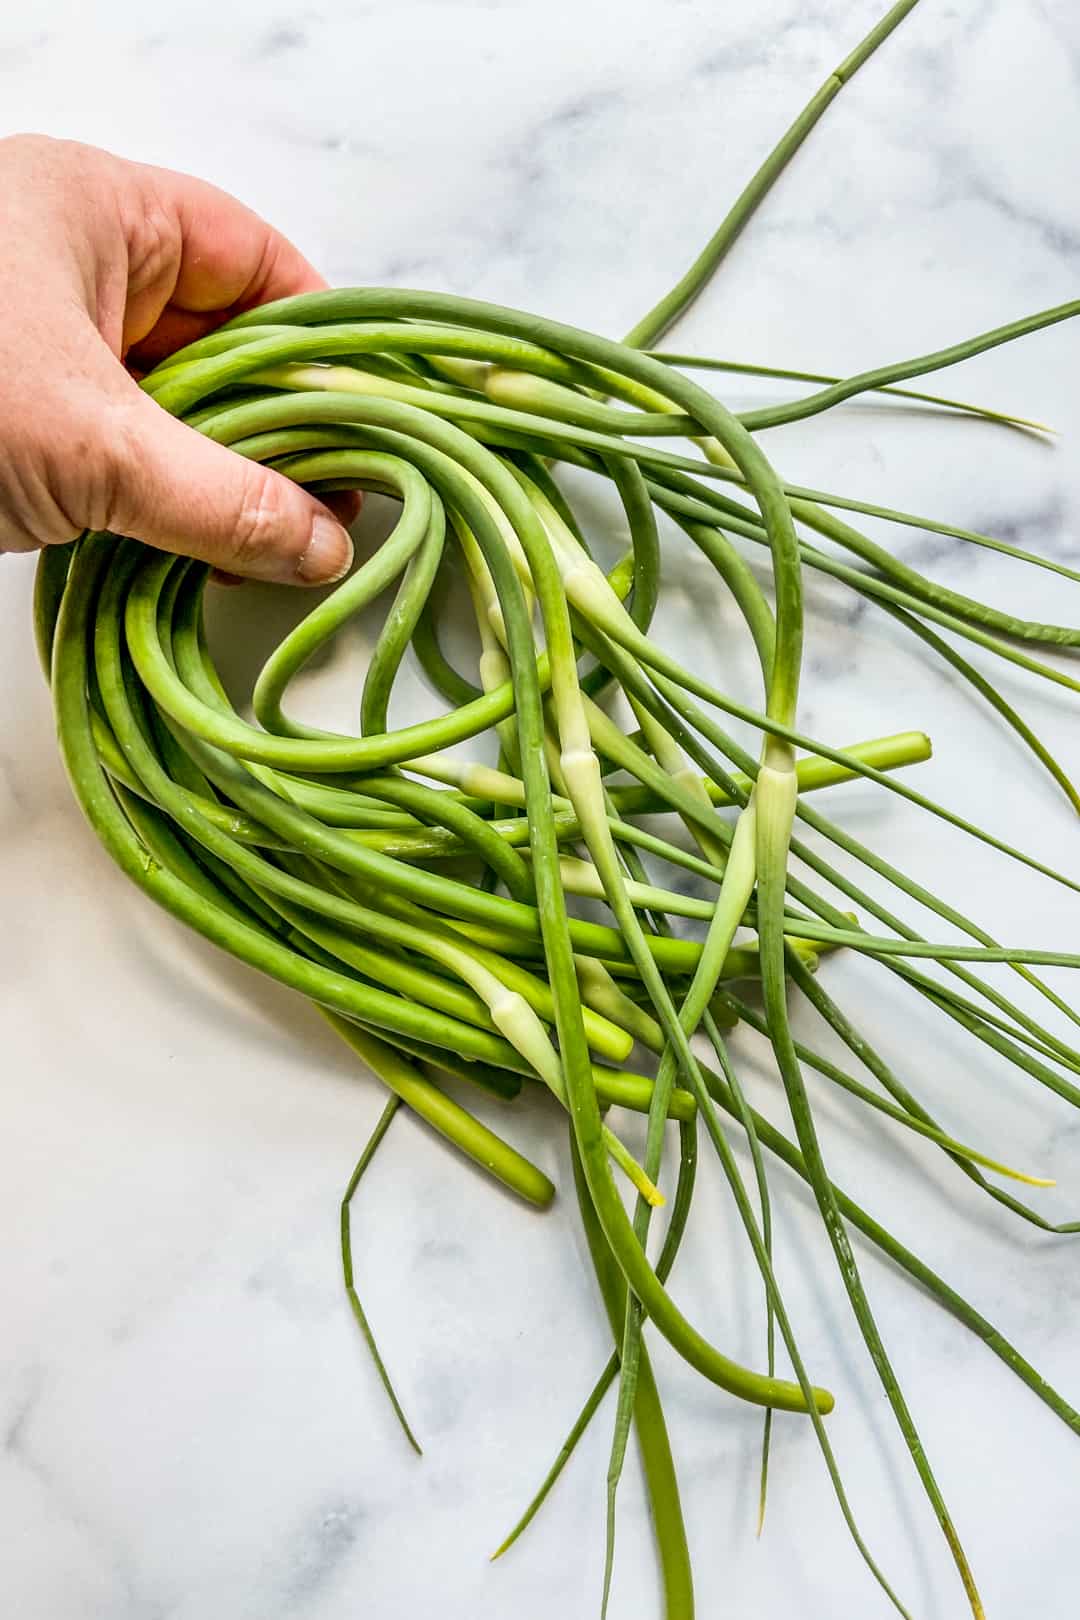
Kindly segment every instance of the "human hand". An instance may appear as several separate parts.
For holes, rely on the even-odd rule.
[[[299,584],[323,584],[342,576],[352,560],[352,545],[346,530],[320,501],[283,477],[220,446],[168,415],[141,390],[125,365],[146,368],[244,308],[326,285],[294,247],[238,201],[198,179],[122,159],[83,145],[28,134],[0,140],[0,188],[5,215],[0,255],[0,551],[26,551],[70,540],[85,529],[106,529],[207,561],[224,573]]]

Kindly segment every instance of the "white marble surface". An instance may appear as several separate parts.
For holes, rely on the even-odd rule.
[[[0,1610],[12,1620],[317,1620],[594,1615],[598,1607],[607,1409],[527,1539],[494,1569],[485,1560],[541,1473],[608,1350],[569,1196],[542,1219],[498,1196],[409,1121],[397,1123],[360,1201],[358,1249],[363,1293],[427,1450],[422,1463],[405,1449],[383,1404],[340,1292],[336,1200],[381,1100],[313,1012],[178,930],[112,871],[69,799],[31,646],[29,560],[0,564],[0,996],[3,1171],[0,1180]],[[267,212],[339,283],[393,282],[500,298],[618,334],[674,278],[787,119],[878,13],[880,0],[773,0],[753,6],[579,0],[157,7],[38,0],[0,20],[0,130],[42,128],[206,175]],[[681,348],[844,371],[923,350],[1075,295],[1080,258],[1080,22],[1069,0],[927,0],[833,109],[678,335]],[[1080,1445],[996,1360],[873,1256],[864,1275],[994,1620],[1073,1614]],[[1053,449],[984,426],[862,409],[769,439],[788,475],[972,523],[1060,556],[1077,552],[1080,327],[1061,327],[962,367],[941,386],[1051,420],[1065,435]],[[807,1428],[779,1421],[766,1538],[754,1541],[757,1418],[688,1374],[658,1347],[704,1614],[853,1619],[887,1612],[847,1540]],[[891,629],[814,583],[803,721],[837,740],[925,725],[937,744],[920,786],[1077,872],[1076,818],[994,721]],[[1011,1224],[933,1157],[814,1087],[836,1174],[984,1309],[1069,1396],[1079,1400],[1080,1295],[1074,1249]],[[839,1395],[831,1429],[867,1536],[921,1620],[960,1616],[964,1599],[854,1332],[807,1199],[777,1174],[782,1275],[811,1366]],[[1077,1211],[1077,1115],[924,1018],[881,976],[835,958],[826,976],[957,1132],[1061,1179],[1042,1205],[1059,1218]],[[861,786],[833,796],[847,823],[1016,941],[1077,946],[1075,901]],[[680,1301],[735,1355],[761,1359],[759,1294],[727,1203],[710,1170],[675,1286]],[[1076,623],[1080,589],[908,531],[895,543],[942,578],[996,600]],[[667,626],[704,666],[735,679],[728,608],[703,594],[701,570],[673,548]],[[632,1469],[623,1488],[614,1617],[653,1620],[661,1608],[640,1488]],[[1076,698],[1009,673],[1002,685],[1076,769]],[[505,1125],[566,1188],[569,1173],[557,1124],[540,1106]],[[744,1040],[748,1083],[779,1119],[776,1085]]]

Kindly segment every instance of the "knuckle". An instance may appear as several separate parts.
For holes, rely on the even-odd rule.
[[[15,131],[0,139],[0,160],[9,161],[28,157],[40,150],[46,149],[50,138],[29,132]]]
[[[229,559],[241,571],[256,570],[269,554],[280,550],[282,540],[279,505],[275,483],[263,469],[250,466],[242,482],[239,501],[232,525],[232,541],[229,551]]]
[[[5,473],[4,486],[0,491],[0,554],[33,551],[44,545],[69,540],[78,530],[67,523],[63,513],[36,499],[25,478],[9,463]]]
[[[92,415],[75,419],[68,443],[74,464],[81,467],[84,485],[83,504],[87,527],[129,535],[137,528],[141,514],[140,432],[135,413],[128,404],[98,402]]]
[[[164,281],[171,281],[179,267],[182,250],[181,227],[174,211],[165,206],[152,187],[140,200],[140,204],[129,226],[130,247],[128,280],[130,293],[139,293]]]
[[[32,163],[36,166],[44,163],[51,164],[64,158],[67,148],[73,144],[45,134],[27,131],[16,131],[0,139],[0,156],[8,160]]]
[[[55,418],[50,421],[47,432],[41,432],[40,412],[28,408],[20,425],[17,416],[12,415],[16,425],[5,444],[5,458],[0,477],[0,550],[30,550],[42,545],[68,541],[90,524],[85,495],[85,470],[93,461],[81,443],[73,453],[73,436]]]

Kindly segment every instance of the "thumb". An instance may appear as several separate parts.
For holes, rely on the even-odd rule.
[[[282,475],[234,453],[172,417],[145,394],[133,391],[125,400],[125,429],[114,437],[107,528],[157,547],[191,556],[233,575],[300,585],[321,585],[341,579],[351,564],[354,549],[347,531],[318,500]]]

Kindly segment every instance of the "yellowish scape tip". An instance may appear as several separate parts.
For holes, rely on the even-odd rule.
[[[986,1168],[1016,1182],[1033,1187],[1050,1189],[1056,1187],[1057,1183],[1055,1179],[1034,1176],[1020,1171],[1000,1162],[992,1160],[983,1155],[973,1156],[975,1161],[980,1163]]]
[[[663,1207],[666,1203],[666,1198],[637,1162],[630,1159],[623,1167],[629,1179],[636,1190],[653,1209]]]
[[[962,1144],[956,1143],[948,1146],[948,1139],[942,1138],[939,1145],[946,1146],[948,1150],[968,1159],[971,1163],[1000,1176],[1024,1185],[1039,1188],[1054,1188],[1057,1184],[1056,1179],[1039,1177],[1025,1173]]]

